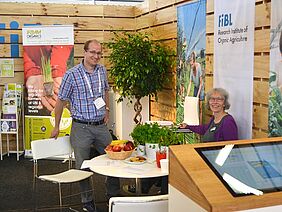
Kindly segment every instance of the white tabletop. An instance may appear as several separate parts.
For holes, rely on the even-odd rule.
[[[161,169],[157,167],[156,162],[152,162],[146,161],[146,163],[140,164],[129,164],[122,160],[115,160],[109,159],[107,155],[106,154],[94,158],[90,160],[85,160],[82,165],[81,168],[90,168],[93,172],[107,176],[117,177],[122,178],[147,178],[165,176],[169,174],[166,172],[162,172]]]

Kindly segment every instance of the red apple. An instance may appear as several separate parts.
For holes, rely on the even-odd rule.
[[[124,151],[131,151],[132,149],[130,145],[125,145],[123,148]]]
[[[127,143],[126,141],[126,146],[129,146],[131,149],[132,150],[135,148],[134,143],[132,141],[128,141]]]
[[[112,146],[110,144],[104,149],[107,151],[112,151]]]
[[[116,145],[112,147],[112,151],[116,152],[120,152],[122,149],[123,148],[119,145]]]

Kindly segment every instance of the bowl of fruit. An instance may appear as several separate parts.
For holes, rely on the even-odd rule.
[[[129,157],[130,157],[133,152],[135,148],[134,144],[132,141],[124,140],[113,140],[105,149],[105,151],[107,155],[110,159],[117,160],[123,160]]]

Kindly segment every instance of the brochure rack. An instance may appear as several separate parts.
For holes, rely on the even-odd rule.
[[[10,155],[10,153],[16,153],[17,155],[17,160],[19,160],[19,156],[25,151],[19,151],[19,125],[23,119],[23,97],[22,93],[23,87],[21,84],[11,83],[7,84],[5,84],[5,85],[2,102],[2,109],[0,119],[0,150],[1,160],[3,160],[3,155]],[[10,135],[15,135],[16,139],[16,151],[10,151]],[[6,136],[7,151],[3,153],[3,134],[7,135]],[[22,134],[23,136],[23,131]]]

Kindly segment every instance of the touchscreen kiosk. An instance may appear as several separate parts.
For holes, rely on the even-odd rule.
[[[261,143],[241,144],[231,144],[223,146],[204,147],[196,148],[195,149],[200,155],[234,197],[253,194],[260,195],[264,193],[282,191],[282,141],[278,142]]]

